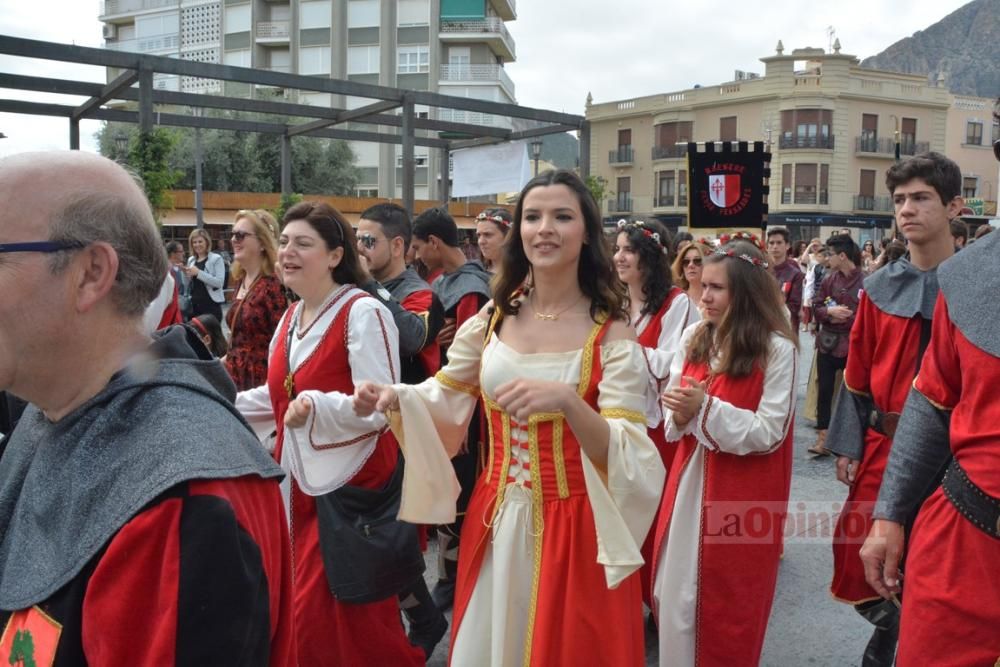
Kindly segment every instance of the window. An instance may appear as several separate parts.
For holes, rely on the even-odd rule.
[[[677,206],[687,206],[687,170],[680,170],[678,173],[678,197]]]
[[[963,177],[962,196],[967,199],[977,198],[978,182],[978,177]]]
[[[859,150],[863,152],[877,152],[877,136],[878,116],[873,114],[862,114],[862,127]]]
[[[686,156],[686,146],[677,144],[685,144],[693,139],[693,121],[680,121],[659,124],[654,127],[654,138],[653,159],[674,158]]]
[[[177,34],[179,27],[179,15],[175,12],[172,13],[148,17],[137,17],[135,24],[135,36],[139,39],[158,36],[166,34]],[[247,24],[249,27],[249,5],[247,5]]]
[[[226,65],[244,67],[251,67],[251,51],[248,49],[244,50],[228,51],[224,53],[223,62]]]
[[[909,118],[901,118],[901,134],[900,139],[901,149],[901,153],[907,155],[915,155],[916,149],[917,119]]]
[[[795,109],[781,112],[782,133],[779,148],[816,148],[829,149],[833,148],[833,139],[831,134],[832,118],[832,111],[820,109]]]
[[[429,24],[430,9],[428,0],[398,0],[397,7],[397,22],[399,27]]]
[[[347,69],[347,75],[358,74],[374,74],[379,73],[379,57],[380,55],[378,46],[353,46],[348,48]]]
[[[994,121],[992,127],[992,142],[994,143],[1000,139],[1000,121]]]
[[[967,122],[965,143],[969,145],[982,145],[983,123],[974,121]]]
[[[300,2],[299,7],[299,29],[325,28],[330,28],[332,21],[332,12],[330,0],[310,0]]]
[[[782,183],[781,204],[791,204],[792,184],[792,164],[782,164]]]
[[[471,62],[471,47],[449,47],[448,52],[448,64],[453,67],[458,66],[469,66]]]
[[[657,193],[655,205],[658,207],[670,206],[674,206],[675,200],[675,171],[666,171],[664,172],[659,172],[657,176]]]
[[[820,167],[819,190],[819,205],[825,205],[829,204],[828,190],[829,184],[829,164],[821,164]]]
[[[615,210],[619,212],[630,212],[631,208],[630,177],[619,177],[617,180],[617,195],[615,205]]]
[[[862,169],[860,173],[859,194],[863,197],[875,197],[875,190],[876,170]]]
[[[356,190],[356,196],[360,198],[378,198],[378,188],[357,187]]]
[[[794,184],[794,204],[817,204],[817,165],[808,163],[800,163],[795,165]]]
[[[621,130],[618,130],[617,137],[618,135],[618,147],[630,147],[632,142],[631,141],[631,129],[625,129]]]
[[[737,116],[731,116],[720,118],[720,140],[724,142],[738,141],[737,128]]]
[[[331,72],[331,47],[302,47],[299,51],[299,74],[307,75],[328,74]]]
[[[347,4],[348,6],[348,28],[371,27],[380,26],[380,11],[379,0],[349,0]],[[327,8],[327,25],[322,27],[329,26],[330,13]]]
[[[429,46],[407,46],[405,47],[399,47],[397,51],[397,74],[404,74],[425,73],[429,71]]]

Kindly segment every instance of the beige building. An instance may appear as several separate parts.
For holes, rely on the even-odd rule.
[[[882,236],[892,223],[892,205],[884,183],[886,169],[892,165],[897,142],[903,157],[934,149],[954,159],[963,170],[963,196],[980,200],[984,215],[996,214],[998,172],[991,148],[999,130],[992,118],[992,100],[951,95],[943,80],[932,87],[925,77],[861,68],[855,56],[840,53],[839,40],[830,54],[822,49],[797,49],[786,55],[780,42],[774,55],[762,59],[764,74],[737,72],[733,82],[605,103],[587,102],[586,116],[591,124],[590,173],[605,178],[611,194],[601,205],[606,217],[656,217],[672,228],[687,224],[686,141],[765,141],[772,151],[768,224],[789,226],[795,239],[824,236],[841,227],[853,228],[858,241]]]

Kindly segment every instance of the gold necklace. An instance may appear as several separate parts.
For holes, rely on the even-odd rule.
[[[547,321],[555,321],[559,319],[559,316],[563,314],[578,303],[583,297],[582,295],[573,302],[570,305],[555,313],[541,313],[537,311],[534,305],[533,293],[530,298],[532,310],[536,319]]]

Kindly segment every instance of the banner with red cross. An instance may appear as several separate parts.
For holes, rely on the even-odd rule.
[[[718,145],[711,142],[704,144],[688,143],[688,181],[690,190],[688,228],[765,228],[768,188],[765,181],[770,175],[769,167],[771,154],[765,151],[763,142],[755,142],[751,145],[746,142],[724,142]]]

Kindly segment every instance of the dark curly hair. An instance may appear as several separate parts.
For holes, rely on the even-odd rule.
[[[577,273],[577,279],[581,290],[590,300],[590,316],[597,323],[602,315],[628,322],[627,295],[623,286],[614,274],[609,248],[605,238],[599,209],[588,188],[575,172],[560,169],[543,172],[529,181],[520,193],[508,242],[504,246],[499,273],[494,282],[493,296],[495,305],[505,315],[517,315],[520,303],[514,300],[516,293],[524,288],[532,267],[525,254],[520,232],[525,197],[533,188],[560,185],[568,187],[577,198],[585,225],[585,240],[581,249]]]
[[[339,211],[325,202],[303,201],[288,209],[282,219],[282,228],[293,221],[302,220],[315,230],[324,241],[329,251],[339,247],[343,247],[343,255],[339,265],[332,270],[332,279],[339,284],[359,284],[363,278],[357,247],[356,237],[353,228]]]
[[[638,266],[643,280],[642,291],[644,298],[644,305],[639,313],[643,315],[652,315],[658,312],[673,287],[672,273],[668,253],[664,251],[670,247],[669,231],[658,221],[651,220],[640,223],[627,223],[619,228],[619,234],[625,234],[638,259]],[[655,241],[651,234],[658,234],[660,241]]]

